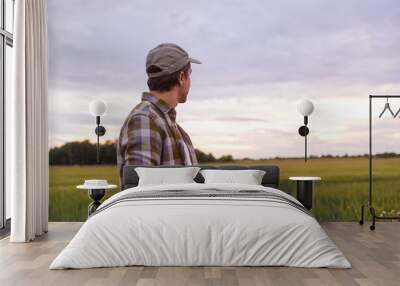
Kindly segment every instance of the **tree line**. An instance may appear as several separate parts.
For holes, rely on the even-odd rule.
[[[97,164],[97,143],[91,143],[88,139],[83,141],[75,141],[66,143],[61,146],[51,148],[49,152],[49,165],[92,165]],[[117,154],[116,141],[107,140],[105,143],[100,144],[100,164],[111,164],[113,165],[117,163]],[[229,162],[234,161],[233,155],[224,155],[218,158],[217,158],[211,153],[206,153],[198,149],[195,149],[196,155],[199,162],[200,163]]]
[[[76,141],[66,143],[59,147],[51,148],[49,152],[49,165],[92,165],[97,164],[97,144],[92,143],[88,140]],[[109,140],[104,143],[100,144],[100,156],[101,164],[107,164],[116,165],[116,141],[111,141]],[[231,162],[237,160],[231,155],[224,155],[217,158],[211,153],[206,153],[198,149],[195,149],[196,155],[199,163],[220,163]],[[322,155],[320,156],[310,155],[308,159],[315,159],[324,158],[328,159],[333,158],[363,158],[368,157],[368,154],[356,155],[351,155],[346,154],[342,155]],[[400,154],[392,152],[375,154],[373,158],[400,158]],[[273,159],[277,160],[292,159],[302,159],[298,157],[275,157],[273,158],[259,158],[261,159],[246,158],[240,159],[249,161],[254,160],[269,160]]]

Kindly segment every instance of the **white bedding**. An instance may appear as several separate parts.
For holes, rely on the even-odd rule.
[[[236,190],[262,190],[284,196],[294,202],[298,202],[291,196],[278,190],[261,186],[234,184],[193,184],[184,184],[135,187],[118,193],[107,200],[98,209],[105,208],[87,220],[72,240],[51,264],[50,269],[104,267],[135,265],[156,266],[192,266],[196,265],[233,266],[281,266],[351,268],[350,264],[314,218],[291,205],[254,198],[185,198],[157,198],[119,202],[115,204],[109,204],[120,197],[133,192],[175,190],[203,190],[207,188],[216,188],[229,191]]]

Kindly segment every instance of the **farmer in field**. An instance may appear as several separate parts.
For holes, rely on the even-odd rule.
[[[185,103],[190,89],[191,63],[201,64],[200,61],[190,58],[187,52],[175,44],[166,43],[160,45],[149,51],[146,60],[146,72],[148,76],[147,84],[150,92],[143,92],[141,102],[133,108],[126,119],[121,129],[117,147],[117,160],[121,180],[123,165],[190,165],[197,164],[197,160],[193,145],[188,134],[176,122],[176,112],[175,107],[180,103]]]

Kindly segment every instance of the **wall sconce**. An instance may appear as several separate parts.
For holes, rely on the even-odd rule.
[[[314,110],[314,106],[312,102],[309,100],[304,100],[300,101],[297,107],[298,111],[304,118],[304,125],[299,128],[298,133],[305,138],[305,155],[304,157],[306,163],[307,161],[307,136],[309,133],[309,128],[307,127],[308,123],[308,116],[310,116]]]
[[[107,110],[107,106],[105,102],[101,100],[94,100],[90,102],[89,106],[89,110],[92,115],[96,117],[96,124],[97,126],[95,130],[95,134],[97,135],[97,164],[100,164],[99,151],[100,146],[99,145],[99,137],[105,135],[106,131],[105,127],[101,126],[100,123],[100,117],[105,114],[106,110]]]

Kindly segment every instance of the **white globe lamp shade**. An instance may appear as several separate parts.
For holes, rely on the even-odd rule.
[[[107,109],[107,106],[105,102],[101,100],[97,99],[96,100],[92,100],[89,105],[89,109],[90,113],[94,116],[103,116]]]
[[[304,116],[307,116],[311,115],[314,110],[314,106],[312,102],[309,100],[303,100],[299,102],[297,108],[299,113]]]

